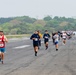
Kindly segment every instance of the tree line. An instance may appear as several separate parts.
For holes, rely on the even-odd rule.
[[[72,18],[61,17],[55,16],[53,19],[51,16],[47,16],[42,19],[30,18],[32,17],[26,16],[23,16],[19,17],[14,17],[4,18],[0,18],[0,30],[3,30],[5,34],[30,34],[34,32],[36,30],[40,30],[43,34],[45,30],[48,30],[50,32],[58,31],[67,30],[72,30],[76,31],[76,19]]]

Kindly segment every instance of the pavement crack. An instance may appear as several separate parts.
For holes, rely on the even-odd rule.
[[[65,65],[65,67],[71,74],[72,75],[76,75],[76,73],[72,68],[67,65]]]
[[[5,75],[9,75],[13,72],[19,69],[21,67],[17,67],[19,68],[16,68],[5,74]]]

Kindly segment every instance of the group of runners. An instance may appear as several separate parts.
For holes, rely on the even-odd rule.
[[[32,37],[31,35],[30,39],[33,40],[33,45],[35,53],[35,57],[36,55],[37,57],[38,49],[40,49],[41,43],[41,39],[43,36],[44,40],[44,41],[46,49],[48,49],[48,43],[50,36],[50,35],[46,29],[45,32],[45,33],[42,37],[42,33],[41,35],[40,31],[35,31],[33,35],[32,33]]]
[[[31,35],[30,39],[33,40],[33,44],[35,55],[36,57],[39,49],[40,49],[41,43],[41,38],[45,39],[44,40],[45,48],[46,51],[48,48],[48,43],[50,38],[52,38],[53,43],[55,46],[57,52],[58,50],[58,44],[60,39],[62,39],[63,44],[65,45],[66,43],[66,39],[68,39],[70,35],[67,34],[69,33],[65,32],[67,31],[61,32],[60,31],[52,33],[52,35],[49,34],[47,30],[44,31],[46,32],[42,35],[39,30],[37,31],[35,31],[34,34]]]
[[[64,31],[65,32],[59,32],[59,31],[54,33],[53,32],[51,37],[47,30],[45,30],[45,34],[44,32],[43,36],[39,30],[37,31],[36,31],[31,35],[30,39],[33,40],[33,44],[35,55],[36,57],[39,49],[40,49],[41,43],[41,42],[42,37],[44,39],[45,49],[46,51],[48,48],[48,44],[50,43],[48,43],[50,38],[52,37],[53,44],[55,45],[56,49],[57,52],[58,50],[58,44],[60,39],[62,38],[64,46],[66,43],[66,39],[71,35],[67,35],[69,34]],[[9,42],[8,41],[6,37],[7,36],[5,36],[3,31],[0,31],[0,63],[1,61],[3,65],[4,61],[3,63],[4,59],[4,54],[6,50],[5,49],[5,43]]]

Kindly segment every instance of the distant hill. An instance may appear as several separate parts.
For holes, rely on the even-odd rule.
[[[53,18],[52,18],[49,16],[47,16],[42,19],[38,19],[32,18],[28,16],[22,16],[20,17],[14,17],[4,18],[0,18],[0,30],[3,30],[5,34],[27,34],[32,33],[36,30],[40,30],[43,34],[44,32],[44,30],[48,30],[50,32],[57,31],[61,30],[59,31],[64,30],[76,30],[76,19],[70,18],[60,17],[56,16]]]
[[[0,18],[0,24],[2,24],[10,21],[14,19],[15,18]]]

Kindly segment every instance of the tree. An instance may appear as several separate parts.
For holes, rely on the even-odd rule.
[[[52,20],[50,22],[49,20],[46,24],[46,26],[56,28],[58,25],[58,21]]]
[[[45,16],[43,20],[48,21],[52,20],[53,19],[49,16],[46,16],[46,18]]]

